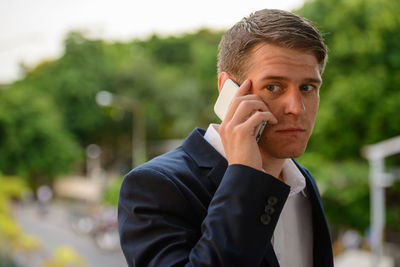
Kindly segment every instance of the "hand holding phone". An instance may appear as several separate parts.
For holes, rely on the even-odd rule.
[[[239,88],[234,82],[223,78],[226,74],[221,74],[220,79],[224,79],[224,83],[221,89],[219,98],[215,106],[215,111],[222,120],[218,130],[223,144],[225,154],[229,165],[235,164],[239,164],[251,167],[258,170],[263,170],[263,160],[261,152],[260,154],[261,147],[264,143],[255,141],[260,138],[263,126],[267,120],[271,124],[275,124],[278,122],[274,114],[270,111],[268,106],[260,96],[251,92],[253,87],[251,80],[246,80]]]
[[[230,79],[227,79],[224,84],[222,88],[218,98],[214,106],[214,110],[217,116],[223,121],[225,118],[229,106],[231,102],[235,96],[239,87],[235,82]],[[258,142],[266,125],[267,125],[267,121],[263,121],[259,126],[257,130],[256,141]]]

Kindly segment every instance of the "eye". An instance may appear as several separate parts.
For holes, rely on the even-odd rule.
[[[301,85],[300,88],[301,91],[307,92],[311,91],[315,89],[315,86],[311,85]]]
[[[268,91],[275,92],[279,90],[280,88],[280,86],[275,84],[271,84],[269,85],[268,85],[265,87]]]

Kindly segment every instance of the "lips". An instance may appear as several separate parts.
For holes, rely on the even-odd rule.
[[[291,135],[295,135],[300,134],[305,132],[307,131],[303,128],[297,127],[290,127],[288,128],[287,128],[276,130],[277,133]]]

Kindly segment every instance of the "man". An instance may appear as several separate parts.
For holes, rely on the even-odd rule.
[[[235,25],[225,34],[220,43],[218,62],[218,86],[220,90],[228,78],[241,85],[221,125],[211,124],[207,131],[195,129],[179,148],[154,159],[130,172],[125,178],[120,192],[119,209],[119,227],[122,247],[129,266],[294,266],[298,267],[323,266],[333,266],[333,261],[330,237],[319,194],[314,180],[309,172],[292,159],[303,154],[312,131],[319,103],[319,90],[327,56],[326,47],[318,31],[309,21],[288,12],[277,10],[262,10],[252,14]],[[257,128],[263,121],[267,121],[267,125],[258,143],[255,138]]]

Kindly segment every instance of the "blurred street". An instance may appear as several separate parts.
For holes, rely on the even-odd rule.
[[[73,220],[71,213],[70,207],[65,204],[56,202],[50,205],[45,215],[41,213],[36,203],[27,204],[23,205],[19,204],[14,206],[14,214],[16,219],[21,225],[27,233],[40,237],[45,254],[44,257],[53,254],[55,249],[61,245],[66,245],[72,248],[84,258],[88,267],[107,267],[111,266],[116,267],[122,267],[127,265],[119,246],[117,250],[111,251],[106,251],[99,248],[96,244],[94,239],[91,235],[77,232],[73,230],[72,226]],[[23,266],[40,266],[43,261],[43,257],[25,259],[22,257],[17,261]]]
[[[117,267],[123,267],[127,266],[122,252],[118,246],[117,250],[109,251],[98,248],[92,235],[83,233],[79,233],[73,229],[74,217],[74,208],[70,205],[64,203],[56,202],[50,205],[45,215],[41,211],[36,203],[26,204],[19,204],[14,206],[14,216],[24,229],[27,232],[41,238],[44,251],[46,251],[47,256],[54,253],[54,250],[61,245],[67,245],[76,250],[86,261],[88,267],[106,267],[110,266]],[[371,266],[371,254],[367,252],[359,250],[349,250],[339,255],[335,259],[335,266],[340,267],[351,267],[355,266],[366,267]],[[22,266],[39,267],[43,261],[43,257],[31,258],[27,259],[21,257],[18,261]],[[394,267],[393,259],[385,256],[379,267]]]

